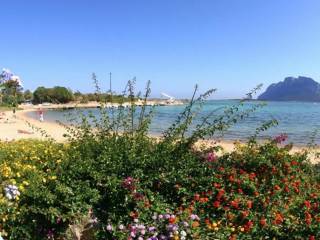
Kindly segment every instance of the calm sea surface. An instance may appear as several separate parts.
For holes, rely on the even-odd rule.
[[[220,134],[216,135],[226,140],[234,140],[238,139],[243,140],[248,139],[263,122],[273,119],[278,119],[279,125],[270,129],[267,131],[260,134],[259,138],[273,137],[281,133],[286,133],[289,137],[289,141],[298,144],[304,145],[310,142],[311,137],[316,130],[320,128],[320,103],[292,102],[268,102],[266,106],[258,110],[245,119],[237,123],[227,131],[224,133],[223,138]],[[154,117],[152,121],[150,132],[154,134],[160,134],[172,124],[178,115],[184,108],[186,106],[161,106],[156,107]],[[205,103],[202,110],[198,116],[198,119],[214,111],[213,119],[218,116],[224,111],[220,108],[232,106],[238,102],[235,100],[210,100]],[[45,121],[54,121],[58,120],[67,123],[66,114],[76,111],[74,110],[70,110],[60,111],[53,110],[45,112]],[[245,103],[245,108],[249,108],[258,102],[253,101]],[[320,144],[320,131],[314,138],[316,143]],[[99,109],[90,109],[97,117],[99,114]],[[37,117],[35,113],[28,113],[33,117]],[[89,109],[84,109],[84,113],[88,113]]]

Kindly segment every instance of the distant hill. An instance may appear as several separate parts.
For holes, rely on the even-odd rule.
[[[282,101],[312,101],[316,102],[320,101],[320,84],[311,78],[299,76],[298,78],[290,77],[285,78],[285,80],[278,83],[272,84],[267,88],[265,92],[261,94],[258,98],[258,100]]]

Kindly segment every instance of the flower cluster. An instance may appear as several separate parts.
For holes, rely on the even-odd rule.
[[[153,213],[152,220],[147,223],[142,223],[138,218],[134,218],[132,222],[126,225],[120,224],[116,226],[109,224],[106,226],[106,230],[114,236],[121,236],[124,238],[131,240],[136,239],[141,240],[145,239],[152,240],[159,240],[176,239],[174,240],[182,239],[180,240],[192,239],[192,228],[198,227],[198,222],[200,219],[196,214],[192,214],[184,220],[184,215],[179,215],[167,213],[161,214]]]
[[[5,194],[5,195],[9,200],[16,199],[20,196],[20,191],[19,191],[17,186],[13,185],[8,185],[4,188]]]

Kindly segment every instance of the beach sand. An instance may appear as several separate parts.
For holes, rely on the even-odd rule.
[[[35,118],[30,117],[26,113],[30,112],[34,112],[35,116],[37,116],[37,109],[32,107],[17,111],[14,116],[13,111],[0,112],[0,141],[9,141],[23,139],[47,139],[40,132],[35,129],[36,128],[43,130],[52,138],[59,142],[63,142],[68,140],[64,136],[67,132],[65,128],[61,125],[57,123],[51,122],[41,122]],[[218,145],[223,147],[223,152],[228,152],[233,150],[235,146],[233,141],[225,141],[203,140],[205,141],[198,142],[197,146],[205,145],[208,146]],[[312,163],[320,163],[320,159],[315,157],[315,153],[309,156]],[[306,147],[300,146],[294,146],[291,152],[297,152],[301,151]],[[320,152],[320,148],[315,150]]]
[[[5,141],[10,141],[15,140],[32,138],[41,139],[46,139],[40,132],[35,129],[36,128],[44,130],[47,134],[58,141],[63,141],[67,140],[63,136],[66,132],[65,128],[57,123],[47,122],[46,121],[42,122],[38,120],[28,117],[25,113],[32,111],[36,111],[31,109],[27,109],[25,110],[21,110],[17,111],[15,116],[12,111],[6,111],[1,115],[0,124],[0,140]]]

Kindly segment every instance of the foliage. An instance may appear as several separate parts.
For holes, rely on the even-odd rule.
[[[25,92],[24,90],[23,96],[25,101],[31,101],[33,98],[33,94],[30,90],[26,90]]]
[[[74,98],[72,91],[64,87],[58,86],[52,88],[39,87],[34,91],[33,96],[33,104],[37,104],[45,102],[56,103],[67,103],[73,100]]]
[[[8,105],[12,106],[16,106],[23,101],[23,97],[22,88],[18,82],[14,80],[9,80],[1,84],[1,93],[0,93],[2,100],[1,98],[2,103]]]
[[[155,109],[145,106],[139,107],[135,105],[135,99],[139,97],[146,103],[150,90],[148,83],[144,96],[134,95],[134,81],[130,81],[120,99],[120,108],[107,109],[102,101],[99,118],[91,114],[86,116],[79,110],[76,116],[78,120],[67,126],[69,142],[62,144],[52,141],[20,141],[0,144],[0,182],[4,192],[0,197],[0,223],[2,235],[6,235],[6,239],[69,239],[73,236],[85,235],[90,230],[91,239],[286,239],[315,239],[319,238],[320,216],[319,208],[320,204],[319,172],[309,163],[307,152],[290,154],[290,145],[280,145],[287,137],[282,135],[261,144],[257,143],[256,138],[260,132],[275,124],[274,120],[264,123],[249,140],[247,144],[238,145],[234,151],[218,155],[219,146],[196,148],[194,144],[199,140],[214,136],[247,116],[263,104],[257,103],[251,108],[246,107],[246,100],[240,101],[233,106],[225,109],[222,115],[211,113],[200,121],[194,130],[190,127],[205,100],[214,90],[197,97],[197,87],[190,102],[169,129],[163,133],[162,138],[154,138],[148,135],[148,128]],[[128,108],[122,105],[124,99],[128,99],[131,103]],[[18,186],[19,194],[13,187]]]

